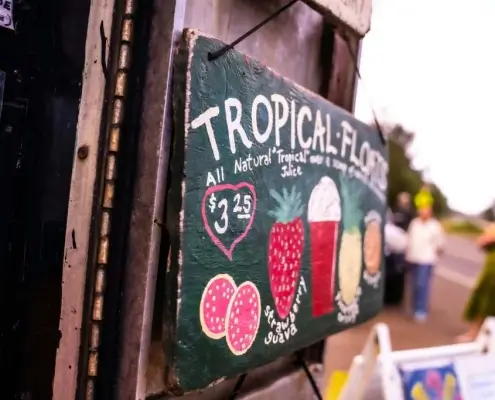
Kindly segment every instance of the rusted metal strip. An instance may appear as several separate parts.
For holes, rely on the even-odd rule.
[[[95,384],[98,377],[98,368],[100,349],[101,328],[104,317],[105,285],[110,254],[110,237],[114,204],[115,188],[117,177],[117,163],[119,155],[119,145],[123,122],[127,90],[128,75],[132,60],[131,54],[134,31],[134,16],[137,0],[125,0],[121,31],[119,41],[119,53],[110,117],[111,121],[108,146],[105,156],[105,171],[103,179],[103,196],[101,200],[100,217],[98,222],[99,230],[97,261],[94,290],[92,301],[92,311],[89,332],[87,375],[85,400],[93,400],[95,393]]]

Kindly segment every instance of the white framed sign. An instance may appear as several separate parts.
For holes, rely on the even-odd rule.
[[[361,354],[354,358],[347,380],[338,398],[340,400],[388,400],[433,399],[439,398],[455,400],[495,400],[495,318],[487,318],[475,342],[399,351],[392,351],[388,327],[384,324],[377,324],[370,334]],[[371,350],[376,346],[376,351]]]
[[[471,356],[465,357],[461,360],[456,361],[456,367],[460,380],[461,387],[463,388],[464,396],[467,399],[486,400],[495,400],[495,356],[492,352],[485,354],[476,354]]]
[[[332,19],[333,21],[350,29],[362,37],[369,31],[371,23],[372,4],[372,0],[305,0],[306,3]]]

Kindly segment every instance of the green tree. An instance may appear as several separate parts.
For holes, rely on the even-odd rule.
[[[413,198],[418,192],[424,183],[421,171],[415,170],[411,165],[411,161],[407,154],[407,149],[414,139],[414,133],[407,130],[402,125],[397,125],[388,128],[389,166],[388,199],[389,204],[393,209],[396,204],[398,194],[402,192],[408,192]],[[439,188],[435,185],[431,184],[432,195],[435,201],[434,206],[434,210],[437,215],[441,215],[448,212],[448,205],[445,197]]]
[[[483,211],[481,215],[481,216],[484,220],[491,221],[491,222],[495,221],[494,208],[495,207],[490,207]]]

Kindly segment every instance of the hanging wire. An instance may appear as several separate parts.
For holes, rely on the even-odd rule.
[[[214,52],[208,52],[208,60],[213,61],[218,58],[222,56],[232,49],[238,44],[254,33],[265,25],[272,20],[298,2],[300,0],[291,0],[289,3],[279,9],[274,13],[269,16],[264,20],[247,32],[229,44],[224,46],[218,50]]]
[[[236,399],[243,384],[247,376],[247,373],[245,373],[240,375],[229,397],[229,400],[234,400]]]
[[[245,33],[229,44],[222,47],[218,51],[208,53],[208,60],[213,61],[224,55],[238,44],[254,33],[298,2],[300,0],[292,0],[282,7]],[[361,82],[364,84],[359,68],[357,57],[354,53],[347,38],[344,39],[354,64],[356,73]],[[371,105],[372,115],[382,144],[386,144],[385,136],[383,132],[375,111]]]
[[[302,367],[309,381],[315,395],[318,400],[323,400],[323,398],[320,390],[312,374],[302,356],[301,352],[296,353],[296,365]]]
[[[357,56],[352,49],[352,48],[347,37],[345,37],[344,40],[346,44],[348,50],[353,62],[356,74],[361,82],[364,88],[368,95],[368,101],[370,104],[373,119],[375,124],[381,141],[384,146],[386,143],[386,139],[380,124],[375,110],[372,105],[371,100],[369,96],[369,92],[366,91],[366,86],[362,77],[359,67]]]

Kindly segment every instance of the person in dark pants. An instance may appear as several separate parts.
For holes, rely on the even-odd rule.
[[[394,215],[390,207],[387,211],[387,219],[385,227],[385,241],[384,256],[385,264],[385,280],[384,303],[391,306],[397,306],[401,304],[403,299],[405,284],[404,252],[406,247],[406,240],[407,235],[405,231],[398,226],[394,224]]]
[[[411,199],[410,194],[406,192],[399,193],[396,211],[394,212],[393,219],[394,224],[406,232],[407,232],[410,224],[414,217],[414,211],[411,204]],[[395,262],[396,261],[400,268],[404,268],[405,258],[405,253],[397,253]]]
[[[399,193],[396,209],[394,213],[394,224],[399,227],[405,231],[407,231],[411,222],[414,217],[414,211],[411,204],[411,199],[410,194],[406,192]]]

